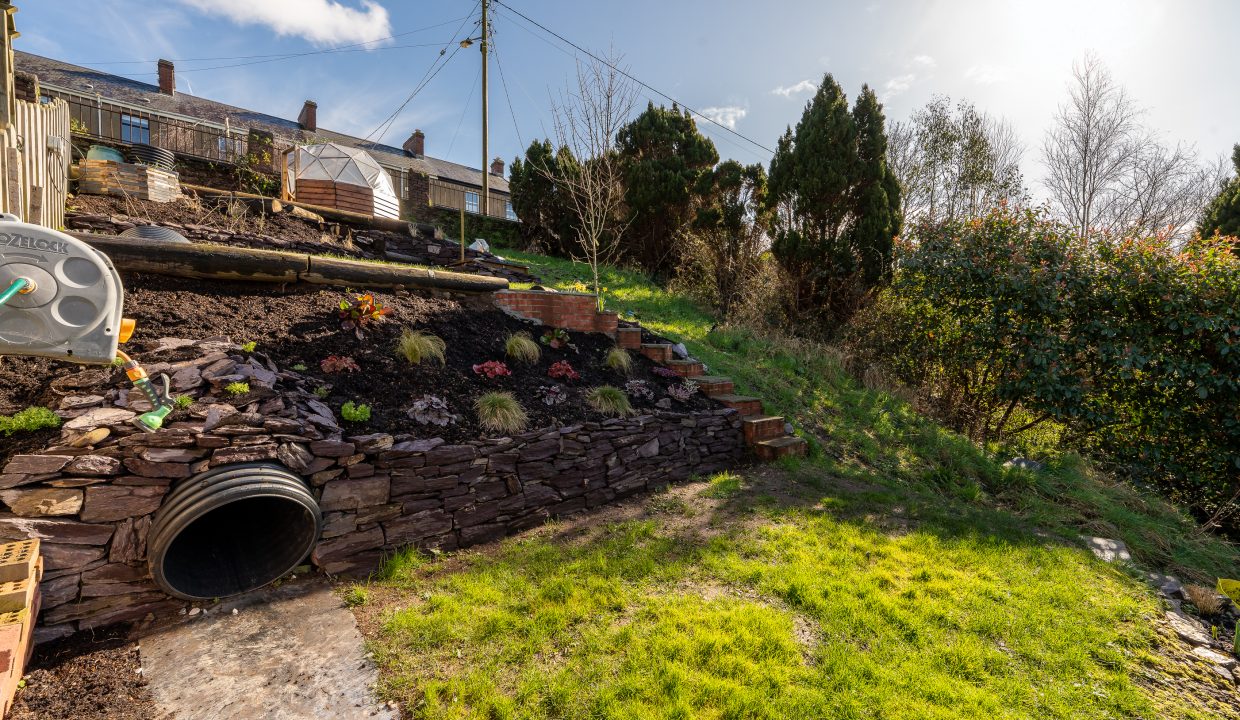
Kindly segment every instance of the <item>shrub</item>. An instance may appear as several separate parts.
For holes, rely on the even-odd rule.
[[[363,404],[356,404],[352,401],[346,401],[341,408],[341,415],[344,420],[351,422],[367,422],[371,417],[371,409],[369,405]]]
[[[234,396],[241,396],[249,393],[251,389],[248,383],[244,382],[234,382],[227,385],[224,389],[227,394]]]
[[[580,378],[579,373],[566,361],[557,361],[548,370],[548,376],[554,379],[561,379],[565,381],[574,381]]]
[[[505,351],[507,356],[515,361],[531,364],[537,363],[541,356],[541,350],[538,344],[534,342],[529,333],[523,331],[508,335],[505,345]]]
[[[613,370],[621,374],[626,375],[630,374],[633,366],[632,359],[628,351],[619,347],[613,347],[607,353],[604,361],[607,366]]]
[[[483,363],[473,365],[472,370],[476,375],[483,376],[490,380],[503,376],[509,376],[511,373],[506,364],[501,361],[487,361]]]
[[[544,404],[550,406],[560,405],[568,399],[568,390],[564,386],[558,385],[552,385],[550,386],[540,386],[536,391]]]
[[[452,414],[446,401],[436,396],[427,394],[415,401],[406,413],[410,418],[421,424],[428,424],[440,426],[446,426],[456,421],[456,416]]]
[[[568,331],[562,328],[556,328],[554,329],[549,329],[543,333],[540,339],[541,343],[555,349],[566,347],[570,345],[570,337]]]
[[[885,365],[902,383],[921,388],[929,408],[950,425],[979,441],[1002,441],[1050,423],[1061,423],[1082,448],[1099,452],[1138,481],[1150,483],[1216,525],[1234,507],[1240,483],[1240,420],[1234,413],[1240,402],[1240,330],[1234,298],[1240,297],[1240,260],[1223,240],[1199,240],[1177,248],[1163,238],[1105,237],[1085,242],[1071,230],[1034,212],[999,209],[975,220],[917,228],[916,242],[903,245],[896,280],[853,325],[849,340],[861,360]]]
[[[7,436],[20,432],[32,432],[44,429],[57,428],[62,424],[61,418],[48,408],[35,406],[27,408],[11,416],[0,416],[0,432]]]
[[[248,353],[252,353],[256,350],[257,344],[255,341],[249,341],[239,346],[244,352]]]
[[[439,337],[406,328],[402,333],[397,345],[397,352],[412,365],[416,365],[428,360],[437,360],[442,366],[446,366],[445,352],[447,344]]]
[[[641,380],[630,380],[625,385],[625,392],[631,397],[636,399],[653,400],[654,396],[654,392],[649,382]]]
[[[609,385],[603,385],[590,390],[586,398],[588,404],[595,410],[606,415],[617,417],[622,417],[632,414],[633,410],[628,398],[620,389]]]
[[[1223,608],[1222,602],[1213,588],[1192,584],[1183,586],[1184,594],[1188,600],[1198,611],[1203,617],[1212,617],[1218,614]]]
[[[351,357],[343,356],[330,355],[321,361],[320,366],[323,372],[329,373],[350,372],[355,372],[360,370],[359,366]]]
[[[351,299],[341,300],[338,313],[341,329],[347,331],[352,331],[358,339],[363,339],[367,328],[382,321],[386,315],[390,313],[390,309],[378,302],[371,293],[354,295]]]
[[[528,418],[525,412],[512,394],[507,392],[490,392],[479,397],[475,403],[475,407],[480,425],[486,430],[511,434],[522,431],[526,426]]]
[[[687,402],[698,392],[698,385],[694,380],[687,379],[681,383],[669,386],[667,390],[667,394],[674,399],[680,402]]]

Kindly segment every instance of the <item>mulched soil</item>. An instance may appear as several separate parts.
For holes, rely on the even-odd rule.
[[[71,199],[68,204],[72,212],[113,216],[138,219],[157,224],[167,223],[199,225],[221,228],[233,233],[249,233],[274,236],[290,242],[319,242],[324,234],[317,224],[283,213],[263,215],[255,212],[242,212],[243,206],[230,212],[226,200],[191,198],[165,203],[113,196],[81,194]],[[347,249],[341,248],[337,252],[350,255]]]
[[[420,437],[441,437],[450,442],[476,438],[484,434],[476,422],[473,403],[482,394],[494,389],[512,392],[530,417],[530,429],[606,419],[585,404],[587,390],[605,383],[620,387],[629,379],[606,367],[602,360],[614,341],[598,333],[570,333],[576,350],[543,348],[542,359],[532,367],[505,359],[504,342],[510,333],[526,330],[537,340],[546,328],[513,318],[498,310],[484,297],[466,302],[375,292],[376,299],[391,310],[385,321],[374,326],[362,341],[339,328],[338,305],[349,296],[344,289],[298,285],[194,281],[159,276],[131,274],[123,277],[126,289],[125,315],[137,319],[137,331],[127,347],[138,348],[161,337],[203,338],[226,335],[239,344],[251,341],[283,369],[305,364],[308,388],[330,387],[326,403],[337,411],[346,400],[370,405],[373,413],[369,422],[348,424],[352,433],[408,432]],[[32,404],[54,405],[55,395],[48,385],[57,376],[80,372],[82,366],[27,358],[6,358],[0,362],[0,412],[12,412]],[[426,364],[411,366],[394,352],[397,339],[405,327],[440,336],[446,343],[447,365]],[[434,394],[446,400],[459,422],[444,428],[420,425],[405,415],[410,403],[424,394]],[[556,383],[546,373],[556,360],[567,360],[582,377],[569,385],[569,400],[550,408],[536,394],[539,387]],[[653,375],[654,363],[634,352],[632,378],[649,381],[656,394],[653,400],[632,400],[634,408],[650,410],[675,380]],[[329,355],[351,356],[361,368],[361,372],[328,374],[321,371],[320,362]],[[471,366],[489,360],[505,360],[513,375],[490,380],[474,375]],[[716,406],[700,394],[686,403],[672,403],[676,410],[698,410]],[[13,438],[0,438],[0,459],[12,453]]]
[[[37,646],[25,677],[25,687],[18,690],[15,703],[7,716],[8,720],[165,720],[167,716],[161,717],[141,673],[138,645],[130,637],[129,629],[123,625],[94,632],[82,632]]]

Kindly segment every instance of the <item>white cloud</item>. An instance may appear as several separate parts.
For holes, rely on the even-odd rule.
[[[392,31],[387,10],[372,0],[361,0],[361,7],[350,7],[333,0],[178,0],[183,4],[190,6],[205,14],[224,17],[239,25],[261,25],[271,28],[277,35],[301,37],[316,45],[333,45],[366,42],[390,36]]]
[[[909,73],[888,79],[884,87],[885,91],[884,95],[884,99],[893,97],[909,90],[917,78],[915,74]]]
[[[923,55],[918,55],[912,58],[912,63],[918,65],[930,68],[936,67],[937,63],[932,56],[921,54]]]
[[[730,129],[735,129],[738,121],[744,118],[747,114],[747,109],[739,106],[725,106],[721,107],[709,107],[701,109],[701,113],[715,122]]]
[[[995,84],[1006,80],[1009,74],[1008,67],[983,64],[969,67],[965,72],[965,78],[978,84],[985,85]]]
[[[807,79],[798,82],[790,86],[779,86],[772,90],[772,94],[780,95],[784,97],[788,97],[805,92],[809,92],[817,90],[818,85]]]

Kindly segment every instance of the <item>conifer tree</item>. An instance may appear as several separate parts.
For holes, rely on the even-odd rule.
[[[1217,196],[1207,206],[1198,225],[1199,233],[1206,238],[1218,234],[1225,236],[1240,237],[1240,143],[1233,146],[1232,161],[1237,174],[1221,187]],[[1233,246],[1233,251],[1240,252],[1240,246]]]

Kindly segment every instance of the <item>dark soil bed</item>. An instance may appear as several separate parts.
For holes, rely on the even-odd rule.
[[[622,388],[628,379],[646,380],[655,394],[652,400],[632,399],[635,409],[652,409],[676,380],[654,375],[654,363],[634,352],[632,378],[624,377],[603,364],[613,339],[597,333],[570,333],[577,350],[542,347],[542,359],[535,365],[525,365],[506,359],[503,344],[510,333],[527,330],[536,340],[546,328],[512,318],[492,306],[488,295],[463,302],[404,294],[374,293],[392,312],[361,340],[341,330],[337,312],[340,301],[350,296],[342,289],[183,280],[151,275],[126,275],[125,315],[137,319],[138,329],[128,346],[132,350],[161,337],[202,338],[224,335],[239,343],[253,342],[284,370],[304,364],[307,388],[328,387],[326,401],[337,413],[345,401],[372,406],[370,422],[345,424],[355,433],[407,432],[420,437],[442,437],[451,442],[481,437],[472,403],[489,390],[511,391],[530,417],[530,428],[570,425],[581,421],[606,419],[586,405],[585,394],[593,387],[608,384]],[[57,396],[48,384],[57,376],[80,372],[80,365],[12,357],[0,360],[0,412],[9,413],[36,403],[54,408]],[[434,334],[446,341],[447,365],[427,364],[412,366],[396,354],[395,346],[403,327]],[[446,427],[418,424],[406,415],[410,403],[428,393],[445,399],[459,422]],[[567,360],[582,378],[568,385],[568,401],[552,408],[542,403],[538,387],[556,384],[546,373],[557,360]],[[329,355],[352,357],[362,369],[358,372],[329,374],[320,370],[320,362]],[[490,360],[504,360],[513,374],[490,381],[474,374],[471,366]],[[714,402],[698,394],[687,403],[672,402],[677,411],[714,407]],[[0,438],[0,460],[11,453],[15,438]],[[113,371],[113,383],[122,383],[120,371]]]
[[[7,716],[7,720],[153,720],[160,717],[141,673],[138,645],[130,639],[128,628],[120,625],[95,632],[82,632],[37,646],[25,677],[25,687],[18,690],[15,703]]]
[[[191,198],[165,203],[113,196],[80,194],[71,199],[68,204],[72,212],[112,216],[142,220],[155,224],[201,225],[219,228],[232,233],[247,233],[272,236],[294,243],[298,241],[319,242],[324,234],[318,225],[288,214],[261,214],[254,212],[242,212],[246,206],[239,206],[230,212],[226,202],[220,200]]]

